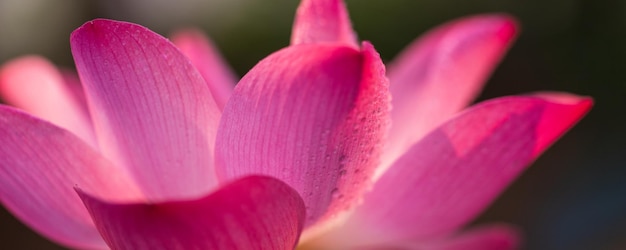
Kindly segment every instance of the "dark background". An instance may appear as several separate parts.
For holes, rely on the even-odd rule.
[[[347,0],[354,26],[362,40],[371,40],[385,60],[389,61],[405,46],[426,30],[448,20],[471,14],[490,12],[505,12],[517,16],[522,26],[522,33],[487,85],[480,99],[544,90],[561,90],[594,97],[596,104],[589,115],[545,154],[508,189],[475,223],[501,221],[519,225],[526,235],[524,249],[626,249],[626,131],[625,102],[626,86],[626,2],[617,0],[471,0],[462,1],[442,0]],[[72,0],[0,0],[0,63],[23,54],[38,54],[46,56],[58,65],[73,67],[68,41],[70,32],[86,21],[98,17],[104,17],[136,22],[165,35],[180,27],[198,26],[209,33],[238,74],[242,75],[264,56],[288,44],[292,19],[298,0],[186,0],[178,1],[156,0],[111,0],[94,1]],[[0,208],[0,244],[9,249],[52,249],[56,247],[30,230]]]

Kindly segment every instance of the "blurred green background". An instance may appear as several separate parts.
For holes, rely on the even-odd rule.
[[[425,31],[448,20],[471,14],[491,12],[505,12],[517,16],[522,26],[522,33],[487,85],[480,99],[544,90],[561,90],[594,97],[596,105],[589,115],[545,154],[508,189],[476,222],[500,221],[519,225],[526,235],[524,249],[626,249],[626,111],[626,0],[471,0],[463,1],[441,0],[347,0],[354,26],[362,40],[371,40],[385,60],[389,61],[405,46]],[[73,67],[68,41],[70,32],[87,20],[100,17],[136,22],[165,35],[178,28],[191,26],[202,28],[211,36],[238,74],[242,75],[264,56],[288,44],[292,19],[298,0],[184,0],[178,1],[156,0],[103,0],[99,1],[65,0],[0,0],[0,63],[24,54],[40,54],[65,67]],[[0,210],[0,243],[6,249],[51,249],[58,248],[25,227],[4,210]]]

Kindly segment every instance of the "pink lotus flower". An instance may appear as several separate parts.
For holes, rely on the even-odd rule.
[[[516,24],[510,17],[499,15],[474,16],[451,22],[425,35],[393,62],[388,73],[371,43],[358,44],[343,3],[338,0],[304,0],[297,12],[291,45],[263,59],[234,86],[234,78],[202,35],[186,31],[174,37],[174,44],[145,28],[134,24],[107,20],[89,21],[71,35],[71,45],[82,87],[72,74],[61,73],[41,57],[25,57],[6,64],[0,73],[1,92],[5,100],[31,114],[6,106],[0,106],[0,200],[16,217],[56,243],[75,248],[152,249],[288,249],[296,247],[322,249],[509,249],[516,247],[517,231],[506,225],[489,225],[459,233],[459,229],[483,210],[527,166],[589,110],[592,99],[563,93],[544,93],[500,98],[480,103],[459,113],[474,97],[515,36]]]

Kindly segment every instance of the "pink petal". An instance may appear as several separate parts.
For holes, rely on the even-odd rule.
[[[78,71],[84,86],[102,153],[118,165],[128,168],[151,201],[195,197],[203,194],[216,185],[212,156],[215,135],[220,113],[205,82],[186,57],[166,39],[141,26],[129,23],[101,19],[88,22],[72,33],[71,44]]]
[[[492,202],[504,189],[513,180],[551,144],[582,117],[591,108],[591,99],[564,94],[545,94],[541,97],[508,97],[485,102],[470,109],[438,128],[412,147],[377,181],[371,192],[365,195],[362,205],[357,207],[344,226],[334,234],[332,240],[341,242],[345,239],[364,243],[387,242],[408,239],[428,239],[452,232],[472,219]]]
[[[221,57],[219,53],[215,48],[211,41],[199,31],[195,30],[184,30],[178,32],[172,36],[172,41],[181,51],[184,55],[188,57],[206,81],[214,99],[221,110],[230,96],[234,87],[237,82],[236,78],[232,71]]]
[[[428,241],[412,241],[410,240],[366,245],[361,245],[359,241],[351,242],[352,246],[342,246],[346,249],[373,250],[511,250],[518,249],[520,240],[520,234],[517,229],[504,225],[490,225],[486,226],[481,226],[470,230],[447,238]],[[300,245],[305,249],[344,249],[335,245],[314,245],[321,242],[306,242]]]
[[[358,43],[355,32],[353,31],[346,7],[342,0],[303,0],[298,7],[294,22],[291,39],[291,45],[322,43],[328,42],[333,43],[339,43],[356,48],[358,48]]]
[[[98,228],[108,245],[113,249],[294,249],[296,245],[304,223],[305,212],[302,200],[294,190],[282,182],[269,177],[250,176],[236,181],[203,198],[189,201],[178,201],[155,204],[114,204],[105,202],[78,191],[85,205],[91,214]]]
[[[370,184],[370,177],[378,163],[382,137],[387,127],[388,100],[387,83],[379,56],[370,44],[364,43],[362,53],[351,48],[334,45],[308,45],[292,46],[272,54],[254,67],[238,84],[230,100],[225,107],[217,138],[216,159],[218,177],[225,181],[249,174],[265,174],[282,180],[299,191],[307,206],[307,226],[324,216],[329,217],[352,206]]]
[[[443,242],[426,246],[416,246],[409,249],[424,250],[511,250],[518,249],[520,238],[519,233],[516,229],[503,225],[492,225],[488,226],[483,226],[455,236]]]
[[[83,87],[77,74],[75,71],[65,70],[62,69],[61,72],[62,76],[75,100],[76,100],[79,105],[81,110],[90,117],[89,113],[88,106],[86,98]],[[89,118],[89,119],[91,123],[91,118]]]
[[[500,15],[482,15],[454,21],[432,31],[409,46],[394,62],[389,68],[390,88],[392,95],[392,128],[389,136],[388,147],[383,156],[383,170],[391,164],[413,144],[433,129],[470,103],[479,92],[487,78],[503,56],[516,34],[516,23],[511,17]]]
[[[0,200],[13,214],[39,233],[61,244],[76,248],[101,248],[106,247],[73,187],[79,187],[100,197],[112,200],[142,200],[138,190],[122,171],[111,164],[90,147],[74,135],[49,123],[12,108],[0,105],[0,137],[2,141],[0,147]]]
[[[26,56],[11,61],[4,65],[0,71],[0,95],[5,102],[72,132],[92,146],[97,146],[89,115],[83,108],[80,102],[73,93],[74,83],[65,81],[63,75],[49,62],[45,59],[37,56]]]

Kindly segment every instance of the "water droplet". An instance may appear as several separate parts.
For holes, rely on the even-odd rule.
[[[343,165],[347,164],[347,156],[345,154],[341,154],[339,157],[339,163],[341,166],[339,167],[343,167]]]
[[[335,188],[331,190],[331,195],[333,199],[338,199],[339,197],[343,197],[342,196],[339,191],[338,188]]]
[[[339,171],[339,175],[342,177],[344,177],[346,173],[346,171],[347,170],[343,169]]]

